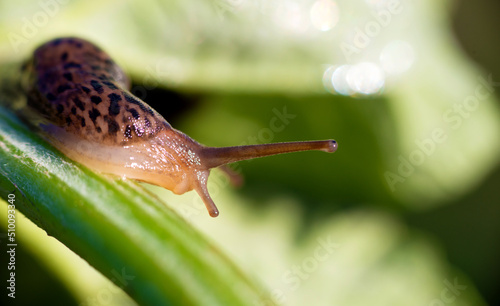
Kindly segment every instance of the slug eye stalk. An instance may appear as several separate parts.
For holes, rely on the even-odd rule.
[[[227,147],[221,147],[217,148],[213,147],[202,147],[200,154],[200,156],[207,168],[214,168],[222,165],[239,161],[280,154],[304,151],[317,150],[332,153],[336,151],[338,147],[336,140],[324,140],[322,141],[307,141],[289,142],[265,144]]]
[[[332,153],[337,150],[339,144],[334,140],[325,140],[321,141],[308,141],[290,142],[266,144],[226,147],[201,147],[199,154],[203,165],[208,169],[221,166],[238,161],[251,159],[274,155],[288,153],[303,151],[317,150]],[[215,217],[219,216],[219,211],[210,196],[207,189],[206,183],[208,176],[208,172],[203,173],[195,188],[205,204],[210,216]]]

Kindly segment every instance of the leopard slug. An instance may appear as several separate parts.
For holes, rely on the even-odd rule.
[[[130,83],[124,72],[105,52],[93,44],[80,38],[70,37],[55,39],[44,44],[35,50],[32,58],[22,66],[20,86],[26,101],[21,114],[31,123],[37,127],[56,148],[72,159],[96,171],[113,174],[161,186],[179,195],[193,189],[200,195],[211,217],[218,217],[219,211],[208,193],[207,180],[211,169],[233,162],[277,154],[307,150],[336,151],[337,145],[335,140],[293,142],[227,147],[210,147],[202,145],[174,128],[158,113],[147,104],[129,92]]]

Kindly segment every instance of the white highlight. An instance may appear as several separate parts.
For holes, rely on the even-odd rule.
[[[414,50],[411,45],[407,42],[403,41],[395,40],[386,45],[382,51],[380,55],[380,61],[381,65],[385,71],[389,74],[394,75],[398,75],[406,71],[411,67],[415,60],[415,54]]]
[[[339,20],[340,14],[338,6],[336,2],[331,0],[317,0],[311,8],[310,13],[311,22],[314,27],[321,31],[328,31],[335,27]]]

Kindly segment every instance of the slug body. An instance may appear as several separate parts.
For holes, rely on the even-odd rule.
[[[128,91],[130,83],[125,74],[106,53],[91,43],[80,38],[60,38],[49,42],[36,49],[32,59],[22,67],[21,87],[27,98],[27,108],[22,110],[23,115],[43,132],[51,143],[70,158],[98,171],[143,181],[164,187],[178,194],[192,190],[196,190],[203,200],[211,216],[218,216],[218,211],[207,190],[207,181],[210,169],[216,167],[241,160],[283,153],[307,150],[320,150],[333,153],[337,148],[337,143],[333,140],[269,144],[221,148],[207,147],[200,144],[181,132],[173,128],[160,114]]]

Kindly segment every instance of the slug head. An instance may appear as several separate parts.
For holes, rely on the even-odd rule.
[[[203,146],[181,132],[173,129],[165,131],[145,144],[133,145],[136,152],[146,156],[146,159],[142,158],[141,169],[147,168],[147,175],[134,178],[165,187],[178,195],[194,189],[203,201],[211,217],[217,217],[219,212],[207,189],[207,182],[210,169],[238,161],[285,153],[310,150],[318,150],[328,152],[335,152],[337,148],[336,140],[293,142],[216,148]]]

